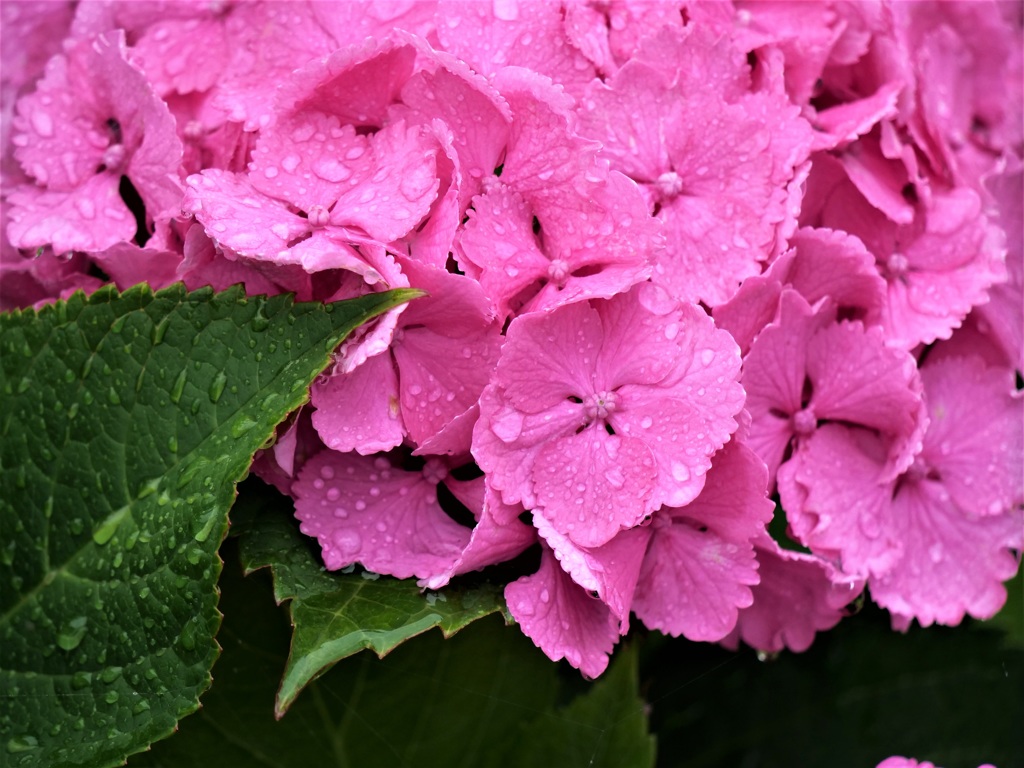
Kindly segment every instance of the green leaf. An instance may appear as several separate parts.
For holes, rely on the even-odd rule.
[[[11,766],[112,765],[172,731],[178,719],[195,709],[216,655],[218,547],[223,538],[235,483],[246,473],[252,456],[286,414],[306,399],[308,383],[327,364],[330,351],[355,326],[417,294],[409,291],[379,294],[336,305],[294,304],[289,296],[246,298],[238,287],[217,295],[208,290],[189,294],[179,285],[155,294],[142,285],[123,293],[103,288],[87,298],[81,294],[39,310],[0,315],[0,688],[0,753]]]
[[[345,659],[312,683],[281,720],[274,719],[273,702],[276,684],[285,663],[289,631],[286,617],[274,606],[266,570],[243,579],[231,555],[237,539],[226,543],[222,606],[226,617],[220,638],[225,649],[213,672],[215,681],[198,712],[181,723],[181,732],[131,759],[131,768],[226,768],[236,766],[259,768],[363,768],[503,768],[527,763],[533,740],[545,746],[562,727],[571,743],[560,754],[581,756],[577,761],[532,763],[567,768],[586,768],[596,753],[594,765],[639,766],[651,764],[627,761],[645,749],[646,736],[628,744],[621,739],[615,716],[622,711],[629,733],[643,733],[635,727],[640,708],[611,702],[615,696],[636,703],[635,677],[631,654],[620,660],[630,667],[608,671],[610,685],[602,689],[582,682],[577,671],[549,661],[519,632],[494,616],[478,621],[448,640],[433,632],[404,644],[383,659],[364,653]],[[618,748],[625,759],[617,761],[608,750]],[[566,709],[556,707],[562,699],[570,700]],[[597,699],[588,706],[582,703],[596,695]],[[612,713],[599,712],[605,706],[615,709]],[[583,690],[574,700],[573,690]]]
[[[471,587],[451,586],[440,592],[422,593],[414,580],[399,580],[370,573],[326,572],[311,540],[299,532],[289,499],[282,505],[261,504],[249,519],[234,518],[236,525],[242,528],[241,547],[242,561],[248,572],[268,567],[272,570],[276,602],[290,601],[288,606],[294,628],[289,658],[275,706],[278,716],[283,715],[306,685],[341,659],[366,648],[383,656],[403,642],[436,626],[448,637],[482,616],[505,611],[501,587],[490,583]],[[262,495],[277,494],[273,489],[266,488]]]
[[[588,693],[579,697],[555,715],[541,718],[524,731],[518,764],[526,768],[538,766],[583,766],[617,768],[637,768],[654,765],[655,749],[654,739],[648,735],[645,703],[638,697],[638,645],[634,642],[617,651],[608,670],[592,687]]]
[[[900,755],[928,761],[944,768],[974,768],[986,762],[1005,768],[1023,768],[1020,729],[1024,714],[1024,652],[1004,646],[1001,633],[978,626],[912,628],[904,635],[891,630],[888,615],[871,606],[827,633],[820,634],[809,651],[760,662],[749,648],[736,654],[714,646],[668,640],[644,659],[642,679],[649,682],[653,729],[659,738],[662,765],[695,768],[747,765],[774,768],[796,766],[874,766],[890,755]]]

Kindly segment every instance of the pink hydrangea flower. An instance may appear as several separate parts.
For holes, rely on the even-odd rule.
[[[736,380],[740,359],[734,343],[699,309],[672,301],[654,286],[643,285],[614,298],[564,306],[550,312],[522,315],[511,323],[494,378],[481,396],[481,415],[473,434],[473,454],[507,504],[521,501],[526,507],[540,510],[556,530],[583,546],[599,546],[665,504],[681,506],[698,496],[712,456],[736,428],[735,416],[743,405],[743,392]]]
[[[652,257],[660,243],[656,223],[649,217],[638,187],[620,174],[611,172],[597,159],[598,144],[580,137],[573,128],[572,101],[545,79],[528,71],[513,68],[501,71],[492,80],[510,106],[512,119],[499,176],[490,173],[479,182],[484,192],[473,198],[469,219],[456,241],[454,254],[465,273],[479,281],[503,317],[590,298],[608,298],[649,277]]]
[[[925,419],[915,361],[908,353],[887,347],[881,330],[855,321],[836,321],[834,306],[826,302],[813,308],[796,292],[788,288],[782,293],[777,321],[763,330],[755,339],[745,359],[742,382],[747,391],[752,422],[748,442],[764,461],[773,477],[786,458],[794,440],[798,444],[812,435],[822,422],[833,421],[862,425],[883,434],[887,443],[887,476],[894,476],[908,467],[920,446]]]
[[[35,91],[18,101],[13,141],[16,157],[34,184],[20,186],[6,195],[11,207],[8,235],[15,246],[28,249],[50,244],[58,254],[74,250],[99,251],[136,236],[136,220],[119,193],[123,178],[128,178],[143,201],[147,224],[175,213],[182,195],[178,175],[183,151],[170,114],[141,73],[127,61],[123,33],[111,33],[75,43],[66,52],[51,59]]]
[[[711,65],[688,67],[689,62],[722,59],[735,63],[726,45],[710,34],[689,29],[674,35],[665,30],[649,42],[663,57],[656,64],[639,58],[627,63],[606,83],[594,83],[584,100],[580,127],[586,136],[599,140],[611,165],[639,183],[648,194],[654,215],[663,222],[667,246],[659,257],[653,279],[684,301],[701,301],[713,307],[731,298],[743,279],[760,272],[761,264],[778,250],[777,228],[790,220],[788,187],[810,148],[810,128],[785,99],[766,93],[738,93],[732,80],[701,80]]]
[[[816,163],[810,178],[808,196],[815,198],[815,209],[806,211],[804,222],[845,231],[857,236],[875,257],[880,273],[887,282],[887,300],[878,321],[892,343],[905,348],[947,338],[973,307],[987,301],[989,288],[1005,279],[1003,233],[983,215],[979,194],[965,187],[948,189],[936,185],[930,192],[930,200],[912,205],[903,199],[900,190],[909,182],[902,171],[880,188],[889,189],[889,198],[899,201],[899,214],[893,207],[878,209],[889,204],[880,198],[872,201],[832,164]],[[893,220],[887,212],[903,221]]]
[[[793,534],[816,553],[832,558],[847,574],[868,577],[873,600],[897,615],[922,623],[958,624],[966,614],[985,619],[995,614],[1006,599],[1002,582],[1014,575],[1020,563],[1012,551],[1024,545],[1024,518],[1019,508],[1024,500],[1024,449],[1022,401],[1006,369],[989,369],[977,358],[946,358],[924,366],[921,371],[930,421],[920,454],[902,475],[889,479],[884,470],[884,448],[875,434],[840,424],[825,425],[799,447],[799,454],[779,472],[780,493]],[[839,462],[842,472],[832,470]]]
[[[739,611],[750,606],[754,598],[751,589],[760,580],[753,542],[771,518],[774,504],[766,497],[767,473],[764,465],[750,449],[739,443],[731,442],[715,455],[703,489],[697,498],[684,507],[664,507],[655,514],[647,531],[649,539],[633,602],[633,611],[645,625],[674,636],[682,635],[694,641],[717,641],[727,636],[734,628]]]
[[[790,248],[776,259],[764,273],[746,279],[732,299],[714,309],[713,316],[717,325],[731,332],[745,356],[755,337],[775,319],[784,287],[794,288],[811,306],[826,298],[836,305],[837,312],[845,319],[867,320],[878,315],[885,301],[885,283],[876,271],[874,258],[860,240],[844,232],[823,229],[801,228],[789,240]]]

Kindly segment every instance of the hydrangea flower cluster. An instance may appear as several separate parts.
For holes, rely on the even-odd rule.
[[[42,302],[105,282],[229,286],[328,302],[404,285],[430,293],[351,338],[254,470],[293,499],[302,530],[318,540],[326,569],[362,567],[439,589],[458,575],[518,558],[527,573],[506,586],[507,606],[521,628],[546,654],[597,677],[632,619],[674,636],[774,651],[806,649],[866,587],[899,628],[994,615],[1024,548],[1022,401],[1022,26],[1020,5],[982,2],[781,3],[606,0],[275,2],[4,2],[2,115],[4,200],[0,297],[4,307]]]

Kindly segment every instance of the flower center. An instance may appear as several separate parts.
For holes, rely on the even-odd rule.
[[[655,182],[655,186],[664,198],[672,198],[677,196],[683,191],[683,183],[681,177],[674,171],[662,173]]]
[[[550,264],[548,270],[549,280],[559,287],[563,287],[570,273],[569,265],[564,259],[554,259]]]
[[[500,188],[501,184],[500,178],[492,174],[481,178],[481,188],[483,193],[488,194],[497,192]]]
[[[318,228],[326,226],[329,221],[329,213],[324,206],[317,204],[312,206],[307,213],[308,220],[311,226]]]
[[[817,418],[812,408],[808,407],[797,412],[792,416],[792,426],[796,434],[802,437],[806,437],[813,433],[817,425]]]
[[[886,265],[887,270],[892,276],[897,277],[904,275],[907,271],[909,267],[909,262],[906,256],[899,252],[893,252],[888,258]]]
[[[617,409],[617,397],[616,393],[608,391],[604,391],[588,396],[583,400],[584,410],[589,422],[599,418],[604,419]]]
[[[126,150],[123,144],[114,144],[107,147],[102,158],[102,163],[107,171],[118,171],[126,158]]]
[[[422,470],[423,475],[428,482],[435,485],[438,484],[448,476],[448,468],[440,459],[432,458],[427,460]]]

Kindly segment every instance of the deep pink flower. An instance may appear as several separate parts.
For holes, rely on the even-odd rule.
[[[673,301],[657,288],[644,284],[614,299],[567,305],[550,312],[522,315],[510,325],[495,376],[481,397],[481,416],[473,435],[473,454],[505,501],[540,510],[556,530],[583,546],[597,547],[666,503],[681,507],[699,494],[712,455],[736,428],[735,416],[743,405],[743,391],[735,381],[740,359],[734,343],[700,309]]]

